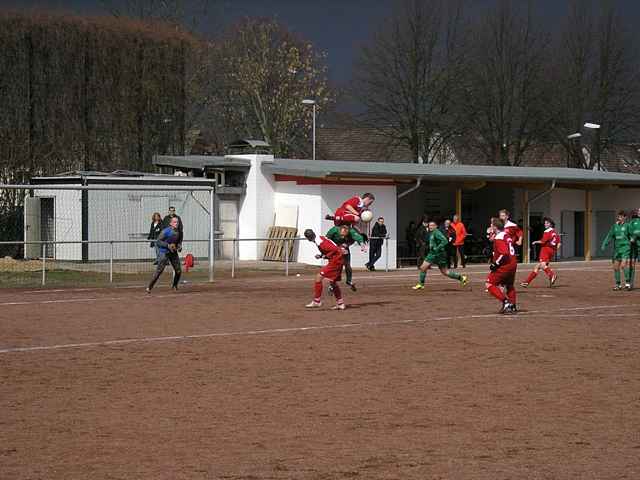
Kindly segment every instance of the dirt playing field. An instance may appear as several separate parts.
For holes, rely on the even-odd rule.
[[[518,316],[497,315],[498,304],[484,292],[485,265],[469,269],[472,282],[467,288],[430,271],[425,291],[411,291],[417,276],[413,269],[386,274],[357,272],[358,293],[347,292],[348,311],[329,311],[334,302],[325,295],[323,310],[305,311],[312,287],[312,276],[227,280],[210,285],[191,285],[174,294],[164,285],[148,297],[140,288],[52,290],[3,290],[0,294],[0,479],[527,479],[640,479],[640,291],[613,292],[608,263],[561,263],[559,286],[550,290],[543,275],[529,289],[520,291]]]

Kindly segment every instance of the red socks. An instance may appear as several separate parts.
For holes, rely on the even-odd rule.
[[[549,266],[544,269],[544,272],[550,280],[553,277],[554,273]]]
[[[516,303],[516,291],[514,286],[512,285],[511,285],[507,287],[507,295],[508,301],[513,305],[517,304]]]
[[[531,271],[531,272],[527,278],[526,281],[527,284],[529,284],[536,278],[537,274],[537,272],[535,271]]]
[[[314,285],[314,302],[319,303],[321,299],[323,287],[323,283],[321,281],[319,282],[315,282]]]
[[[494,285],[490,285],[488,288],[489,293],[500,301],[503,302],[506,298],[504,294],[501,289]]]

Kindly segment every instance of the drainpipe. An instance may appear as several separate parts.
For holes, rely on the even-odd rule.
[[[528,193],[525,189],[524,206],[524,214],[523,216],[525,224],[523,226],[525,230],[524,235],[524,243],[523,247],[524,263],[529,263],[530,259],[530,235],[529,228],[530,204],[547,195],[551,193],[555,189],[556,185],[556,181],[555,178],[552,182],[550,187],[546,190],[529,199],[527,193]]]
[[[397,198],[400,199],[404,197],[410,193],[420,188],[423,176],[419,177],[416,182],[416,185],[404,191],[397,195]]]

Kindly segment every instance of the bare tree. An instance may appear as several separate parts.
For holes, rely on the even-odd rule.
[[[302,105],[302,100],[307,98],[314,99],[320,112],[332,101],[333,95],[328,84],[324,54],[317,52],[311,43],[295,36],[275,20],[251,19],[247,18],[231,28],[221,40],[212,45],[210,51],[213,57],[210,81],[215,87],[211,99],[214,127],[236,137],[264,138],[272,147],[276,155],[296,155],[307,150],[311,128],[311,110]]]
[[[550,105],[553,109],[552,136],[565,147],[569,157],[571,166],[590,169],[599,167],[600,153],[609,144],[634,138],[640,125],[640,60],[634,40],[612,2],[603,2],[600,12],[594,11],[590,3],[574,0],[570,6],[570,13],[562,34],[558,37],[553,71],[554,97]],[[599,124],[600,128],[593,133],[583,132],[583,137],[568,139],[569,135],[580,132],[585,122]]]
[[[403,0],[398,3],[392,16],[375,35],[370,45],[363,49],[356,65],[353,93],[365,109],[362,120],[367,125],[374,129],[376,134],[388,139],[391,146],[407,146],[412,152],[415,161],[432,162],[444,150],[449,139],[458,131],[455,104],[462,85],[460,81],[463,53],[464,28],[462,2],[441,0]]]
[[[547,110],[548,87],[545,59],[547,52],[547,40],[535,21],[530,2],[529,7],[523,14],[516,13],[509,0],[501,0],[495,9],[480,19],[474,29],[472,54],[469,58],[469,64],[464,105],[466,120],[465,143],[488,164],[519,166],[525,152],[541,138],[549,118]]]

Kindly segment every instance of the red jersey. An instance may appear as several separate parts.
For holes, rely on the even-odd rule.
[[[349,199],[343,203],[339,209],[340,210],[346,212],[348,211],[346,209],[348,205],[349,206],[353,207],[358,213],[361,213],[365,208],[365,206],[362,198],[356,196]]]
[[[553,258],[560,242],[560,238],[556,231],[552,228],[547,228],[544,232],[543,236],[540,241],[541,248],[539,257],[539,261],[544,262],[550,262]]]
[[[343,253],[342,248],[335,243],[331,240],[323,236],[319,236],[319,242],[315,242],[318,248],[322,255],[331,261],[342,257]]]
[[[507,235],[512,239],[514,244],[518,243],[523,236],[523,232],[521,228],[516,224],[509,219],[505,224],[504,230]]]
[[[493,253],[492,262],[496,264],[501,268],[513,264],[517,264],[517,260],[513,246],[513,240],[509,234],[505,231],[496,233],[493,244]]]

